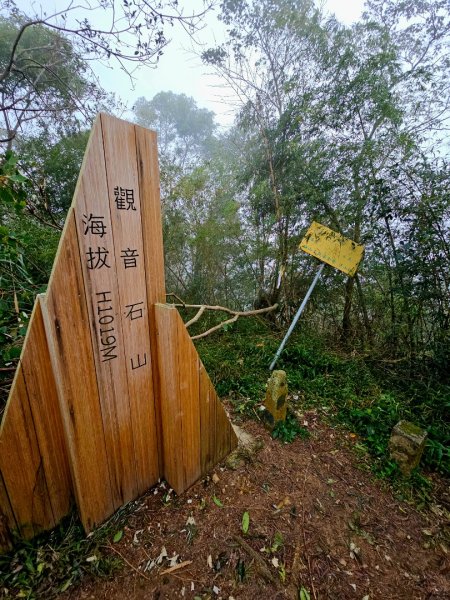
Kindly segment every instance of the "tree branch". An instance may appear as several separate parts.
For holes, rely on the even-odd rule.
[[[266,308],[244,311],[235,311],[229,308],[216,305],[192,304],[187,304],[180,302],[182,303],[174,303],[173,306],[185,308],[197,308],[198,311],[194,317],[185,324],[187,328],[198,321],[206,310],[219,311],[232,315],[232,317],[197,335],[191,337],[192,340],[200,339],[209,335],[229,324],[236,322],[241,317],[253,316],[272,312],[278,308],[278,303]],[[167,296],[175,296],[175,294],[167,294]]]

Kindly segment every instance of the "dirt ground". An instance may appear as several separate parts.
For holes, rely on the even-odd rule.
[[[201,481],[180,497],[168,495],[163,483],[141,499],[139,507],[130,518],[121,540],[106,551],[121,557],[125,566],[110,579],[85,579],[81,586],[61,596],[73,600],[174,599],[178,598],[227,600],[300,598],[377,600],[450,599],[450,554],[448,548],[448,507],[436,504],[424,515],[406,503],[397,501],[386,487],[361,468],[361,460],[351,447],[355,436],[324,425],[314,412],[304,415],[311,437],[286,445],[272,439],[261,426],[253,422],[245,423],[245,429],[263,440],[264,446],[251,461],[232,471],[221,464],[206,480]],[[243,513],[249,513],[248,533],[243,532]]]

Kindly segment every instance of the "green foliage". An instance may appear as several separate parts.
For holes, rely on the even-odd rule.
[[[183,164],[187,159],[190,163],[194,159],[194,155],[203,154],[213,134],[215,128],[213,112],[198,107],[194,99],[182,94],[176,94],[169,91],[157,93],[150,102],[143,97],[138,98],[133,108],[137,123],[146,127],[158,128],[160,151],[166,159],[170,156],[175,163],[178,159]]]
[[[448,425],[450,418],[450,386],[438,382],[433,372],[418,364],[411,369],[401,363],[394,363],[387,368],[385,361],[348,355],[337,350],[332,351],[314,334],[304,329],[293,333],[276,367],[286,370],[290,393],[302,395],[302,408],[324,408],[333,422],[343,424],[360,438],[360,442],[374,458],[373,467],[381,475],[398,478],[398,469],[388,458],[388,441],[392,428],[401,419],[409,420],[426,429],[429,436],[423,459],[424,465],[448,475],[450,471],[450,435]],[[247,318],[237,322],[232,332],[224,332],[198,342],[197,347],[220,395],[230,397],[237,413],[244,417],[258,418],[258,405],[264,400],[266,383],[270,374],[268,368],[280,341],[272,332],[268,323],[256,318]],[[280,426],[278,437],[286,436],[287,442],[297,426],[296,421],[288,417],[287,426]]]
[[[26,173],[28,180],[28,200],[29,208],[42,217],[43,220],[49,221],[53,218],[57,225],[62,225],[67,211],[71,204],[90,131],[81,132],[71,133],[55,141],[46,133],[39,136],[34,136],[20,141],[18,148],[21,169]]]
[[[311,262],[297,251],[299,237],[314,218],[366,245],[366,255],[358,283],[347,282],[337,273],[327,277],[327,302],[316,301],[314,312],[322,318],[322,329],[340,335],[349,347],[382,349],[392,358],[433,355],[443,377],[449,354],[449,254],[448,149],[444,143],[445,122],[450,117],[446,91],[449,84],[448,56],[449,12],[444,0],[429,2],[370,1],[362,19],[348,27],[327,16],[309,0],[270,1],[231,0],[220,5],[228,39],[220,47],[207,50],[202,56],[237,92],[242,101],[234,136],[241,150],[233,164],[235,171],[234,184],[242,204],[241,215],[247,234],[247,253],[254,258],[252,276],[260,291],[273,300],[282,299],[284,309],[279,319],[287,318],[303,293]],[[281,287],[277,287],[279,268],[285,268]]]
[[[298,591],[298,599],[301,600],[310,600],[310,596],[309,592],[306,588],[302,586]]]
[[[59,238],[59,232],[42,225],[31,219],[23,212],[28,195],[29,180],[22,175],[17,166],[17,157],[8,151],[0,165],[0,351],[0,363],[8,368],[12,368],[19,356],[36,295],[45,290]],[[6,399],[11,379],[9,371],[2,371],[0,375],[1,384],[0,403],[0,414]]]
[[[270,326],[265,320],[254,318],[244,318],[235,323],[233,328],[226,331],[198,341],[197,346],[206,368],[210,374],[219,395],[231,397],[236,407],[237,412],[245,416],[256,417],[255,408],[264,396],[268,373],[268,367],[277,347],[277,341],[270,332]],[[215,319],[207,324],[211,326],[215,323]],[[196,332],[193,326],[192,333]]]
[[[284,540],[283,536],[281,532],[276,532],[269,548],[270,553],[275,553],[279,551],[282,548],[284,544]]]
[[[441,386],[435,382],[434,387],[428,387],[426,394],[421,395],[421,389],[425,392],[422,380],[423,372],[417,371],[417,380],[409,373],[407,378],[403,377],[401,371],[392,372],[387,376],[382,362],[364,360],[323,351],[319,353],[307,350],[296,344],[284,358],[283,366],[289,374],[290,383],[303,391],[306,398],[306,402],[316,406],[328,406],[333,410],[334,418],[347,426],[355,433],[359,435],[374,457],[381,460],[380,469],[390,469],[386,462],[388,441],[393,427],[401,419],[409,420],[428,430],[430,438],[424,454],[424,462],[431,467],[446,473],[450,473],[450,456],[448,422],[449,415],[448,396],[448,386]],[[301,366],[296,368],[301,355]],[[294,364],[291,358],[296,356]]]
[[[214,504],[220,508],[223,508],[223,504],[219,498],[214,495],[213,498],[213,500]]]
[[[70,131],[82,120],[88,121],[102,104],[106,95],[100,90],[92,79],[88,65],[74,47],[72,42],[61,32],[48,27],[39,18],[29,27],[27,17],[14,8],[13,3],[9,3],[10,12],[9,16],[0,16],[0,68],[4,101],[0,107],[0,119],[6,135],[2,135],[10,146],[20,129],[21,133],[28,126],[28,122],[33,121],[34,131],[41,130],[59,133]]]
[[[77,583],[84,575],[108,576],[122,565],[116,556],[108,555],[104,549],[108,541],[123,523],[127,513],[126,509],[121,511],[103,526],[99,528],[90,536],[86,537],[80,522],[72,516],[65,519],[51,532],[42,534],[31,541],[16,540],[15,547],[11,553],[0,556],[0,585],[6,597],[35,599],[44,598],[50,600]],[[119,541],[117,532],[113,542]]]
[[[309,431],[300,425],[297,418],[293,415],[288,413],[285,421],[281,421],[277,422],[272,432],[272,437],[286,443],[291,443],[298,437],[304,439],[310,436]]]
[[[20,172],[17,166],[18,158],[16,154],[11,151],[7,151],[4,156],[0,158],[0,203],[14,208],[15,212],[21,212],[25,205],[26,193],[24,184],[27,182],[27,178]]]

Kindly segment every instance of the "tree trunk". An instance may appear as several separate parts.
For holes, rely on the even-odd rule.
[[[372,345],[373,339],[373,334],[367,310],[367,308],[361,283],[361,282],[357,273],[354,278],[356,283],[359,301],[360,307],[363,315],[363,319],[366,336],[370,346]]]
[[[349,345],[353,336],[352,333],[352,327],[350,315],[351,313],[352,303],[354,288],[354,278],[348,277],[345,288],[345,299],[343,315],[342,324],[342,341],[345,345]]]

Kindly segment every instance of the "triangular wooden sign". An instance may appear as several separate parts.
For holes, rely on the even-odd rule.
[[[180,494],[237,446],[236,436],[176,309],[165,304],[164,271],[156,133],[101,113],[94,124],[46,294],[37,300],[0,429],[0,546],[7,547],[9,530],[28,538],[55,525],[68,512],[74,497],[85,529],[89,531],[124,504],[142,494],[162,477]]]

